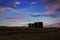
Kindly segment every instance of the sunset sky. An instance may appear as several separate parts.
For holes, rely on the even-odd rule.
[[[60,0],[0,0],[0,25],[14,26],[26,26],[28,23],[39,22],[37,21],[42,22],[45,24],[43,25],[48,25],[56,23],[60,23]]]

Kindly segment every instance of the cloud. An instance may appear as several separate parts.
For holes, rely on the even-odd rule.
[[[23,8],[24,9],[18,9],[8,8],[6,9],[15,13],[25,13],[27,9]]]
[[[42,17],[40,16],[44,17],[48,17],[55,18],[59,16],[54,15],[30,15],[33,17]]]
[[[53,23],[55,24],[46,25],[46,27],[58,28],[60,28],[60,23]]]
[[[7,17],[4,18],[8,19],[24,19],[26,17],[22,16],[11,16]]]
[[[18,22],[16,21],[10,21],[13,22]]]
[[[31,13],[30,16],[33,17],[40,17],[41,15],[41,13]]]
[[[12,3],[11,6],[12,8],[16,8],[18,4],[19,5],[22,3],[20,2],[16,1]]]
[[[45,0],[48,2],[46,6],[45,5],[46,10],[47,8],[49,12],[50,10],[51,12],[60,14],[60,0]]]
[[[60,15],[60,0],[45,0],[48,2],[46,6],[45,4],[45,7],[48,11],[46,14],[50,15],[55,15],[55,17],[60,17],[60,16],[57,15]],[[52,16],[52,17],[53,17],[54,16]]]
[[[57,11],[55,10],[60,8],[60,3],[50,3],[52,4],[48,4],[46,8],[50,11]]]
[[[0,0],[0,6],[5,7],[10,7],[15,6],[12,4],[14,4],[16,0]]]
[[[18,12],[14,9],[18,8],[16,6],[21,4],[22,3],[15,0],[7,0],[3,1],[5,0],[0,0],[0,13],[5,11],[8,10],[12,10],[13,12],[15,11]]]
[[[32,2],[29,4],[37,4],[37,2]]]
[[[45,17],[49,17],[54,18],[59,17],[55,15],[42,15]]]
[[[56,9],[56,11],[59,15],[60,13],[60,8]]]
[[[54,27],[60,27],[60,23],[56,23],[56,24],[51,25]]]
[[[55,2],[56,3],[60,2],[60,0],[45,0],[50,3]]]
[[[40,15],[31,15],[29,16],[36,17],[42,16]]]
[[[17,7],[16,6],[21,4],[21,2],[14,0],[4,0],[6,1],[2,0],[0,2],[0,13],[3,12],[8,11],[8,10],[13,12],[16,13],[21,13],[27,9],[17,9]]]
[[[18,5],[22,3],[17,1],[14,3]]]
[[[22,13],[26,12],[27,9],[16,9],[9,7],[3,7],[1,8],[0,6],[0,13],[2,13],[6,11],[10,11],[16,13]]]
[[[31,22],[33,20],[26,20],[27,22]]]
[[[58,15],[54,14],[49,14],[45,13],[47,14],[41,14],[37,13],[33,14],[33,13],[29,15],[32,17],[49,17],[53,18],[60,17]]]
[[[4,12],[6,10],[5,7],[0,7],[0,13]]]

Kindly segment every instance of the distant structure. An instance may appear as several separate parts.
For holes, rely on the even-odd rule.
[[[34,22],[34,27],[37,28],[43,28],[43,22]]]
[[[29,28],[33,28],[34,26],[34,24],[32,23],[27,24],[29,25]]]
[[[43,28],[43,22],[33,22],[35,23],[30,23],[28,24],[29,28]]]

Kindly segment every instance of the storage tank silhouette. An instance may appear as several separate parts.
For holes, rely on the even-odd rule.
[[[27,24],[29,25],[29,28],[43,28],[43,22],[33,22],[35,23],[31,23]]]
[[[34,26],[34,24],[32,23],[30,23],[28,24],[29,28],[33,28]]]
[[[34,22],[34,28],[38,28],[38,23],[36,22]]]
[[[43,28],[43,22],[34,22],[34,27],[37,28]]]
[[[38,26],[39,28],[43,28],[43,22],[38,22]]]

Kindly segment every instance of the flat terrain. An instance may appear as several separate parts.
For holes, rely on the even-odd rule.
[[[4,28],[0,28],[0,40],[60,40],[60,28],[33,28],[35,29],[27,28],[10,28],[12,27],[8,28],[10,27],[6,28],[8,27],[2,27]]]
[[[48,33],[27,33],[19,34],[7,35],[2,35],[0,36],[0,40],[60,40],[60,32],[50,32]]]

